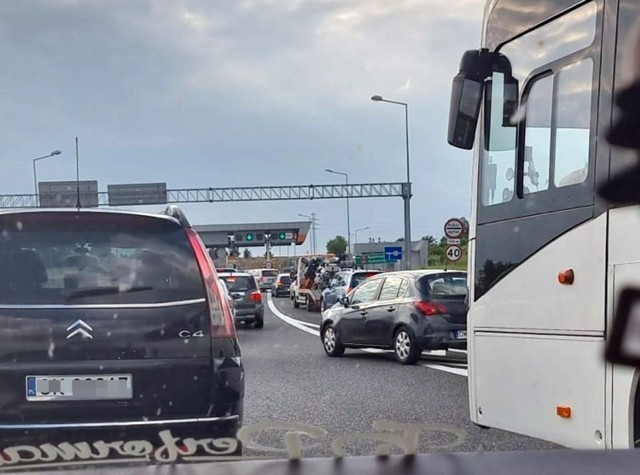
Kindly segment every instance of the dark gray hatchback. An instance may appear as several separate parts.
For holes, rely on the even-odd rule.
[[[370,347],[389,348],[393,349],[396,359],[403,364],[413,364],[418,360],[421,351],[452,348],[461,349],[466,348],[466,320],[467,310],[465,300],[467,293],[467,280],[465,272],[424,270],[418,271],[383,273],[368,279],[343,298],[340,305],[336,305],[323,313],[320,336],[326,353],[330,356],[340,356],[346,348]]]
[[[243,418],[244,371],[232,315],[218,284],[214,267],[202,242],[179,209],[171,207],[162,215],[95,210],[46,210],[0,213],[0,434],[3,441],[24,443],[145,438],[159,442],[159,432],[169,430],[175,437],[235,437]]]

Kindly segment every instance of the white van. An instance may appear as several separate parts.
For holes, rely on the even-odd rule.
[[[270,289],[275,281],[279,273],[278,269],[268,269],[252,269],[247,271],[255,277],[259,287],[261,291],[265,291]]]

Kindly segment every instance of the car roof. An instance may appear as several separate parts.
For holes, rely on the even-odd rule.
[[[244,277],[252,277],[254,276],[249,273],[245,272],[219,272],[218,275],[220,277],[235,277],[239,276]]]
[[[125,215],[145,217],[167,220],[180,224],[179,220],[173,217],[165,214],[149,212],[144,212],[106,208],[79,208],[81,209],[75,208],[40,208],[18,209],[6,209],[0,210],[0,215],[23,214],[41,213],[52,214],[59,214],[63,213],[76,214],[100,214],[121,215]]]
[[[383,273],[385,275],[397,275],[411,277],[419,277],[424,275],[447,274],[447,273],[451,274],[453,273],[458,274],[462,274],[466,275],[468,272],[461,270],[456,270],[434,269],[424,269],[420,270],[414,270],[406,271],[408,270],[387,272]]]

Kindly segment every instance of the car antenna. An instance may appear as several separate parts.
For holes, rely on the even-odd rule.
[[[77,198],[76,207],[79,211],[81,207],[80,193],[80,189],[79,168],[79,160],[78,141],[78,137],[75,138],[76,152],[76,184]]]

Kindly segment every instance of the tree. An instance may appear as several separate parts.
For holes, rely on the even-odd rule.
[[[434,236],[430,235],[426,235],[421,238],[421,240],[426,241],[427,241],[429,247],[435,244],[436,244],[436,239]]]
[[[347,249],[347,240],[342,236],[339,235],[334,238],[328,241],[326,247],[328,252],[339,256],[345,254]]]
[[[402,238],[399,238],[395,241],[398,242],[404,242],[404,237],[400,237]]]
[[[469,222],[465,217],[461,217],[458,219],[462,222],[463,226],[463,233],[462,237],[468,237],[470,226]]]
[[[252,257],[252,255],[251,251],[247,248],[245,248],[243,252],[243,258],[248,259]]]

